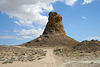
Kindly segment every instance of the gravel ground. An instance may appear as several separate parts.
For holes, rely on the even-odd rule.
[[[21,48],[13,46],[0,46],[0,63],[4,64],[9,63],[13,63],[14,61],[18,61],[25,62],[30,61],[30,62],[35,60],[39,60],[43,58],[45,55],[46,57],[46,51],[44,51],[41,49],[25,48]]]

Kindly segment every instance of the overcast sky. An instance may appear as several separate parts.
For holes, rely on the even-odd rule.
[[[52,11],[55,12],[56,12],[61,15],[62,15],[63,19],[63,23],[64,27],[65,30],[67,35],[73,38],[78,41],[89,40],[93,39],[97,39],[100,40],[100,0],[0,0],[0,44],[9,45],[16,45],[24,43],[29,41],[32,40],[40,35],[41,35],[48,20],[48,13]]]

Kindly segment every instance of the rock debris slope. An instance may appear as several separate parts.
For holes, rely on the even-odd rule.
[[[83,41],[74,46],[73,49],[80,51],[82,50],[83,51],[87,52],[91,52],[94,51],[92,52],[100,51],[100,41],[96,40],[92,40],[90,41],[84,40],[86,41]]]
[[[66,35],[65,30],[64,32],[64,28],[62,22],[62,16],[58,14],[55,12],[50,12],[49,15],[48,21],[44,31],[42,35],[39,35],[41,36],[29,42],[22,44],[22,45],[26,46],[30,46],[37,47],[35,46],[40,47],[55,47],[64,46],[71,47],[78,43],[79,43],[79,42]]]

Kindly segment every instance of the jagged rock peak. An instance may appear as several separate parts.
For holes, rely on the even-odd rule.
[[[64,32],[64,28],[62,22],[62,16],[58,14],[56,13],[58,12],[50,12],[49,15],[48,21],[44,31],[43,34],[43,35],[47,34],[52,35],[66,35],[65,30]]]

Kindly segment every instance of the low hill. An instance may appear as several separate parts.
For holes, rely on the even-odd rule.
[[[97,51],[100,51],[100,41],[96,40],[92,40],[90,41],[84,40],[86,41],[83,41],[79,43],[73,47],[75,50],[82,50],[88,52],[95,51],[93,52]]]

